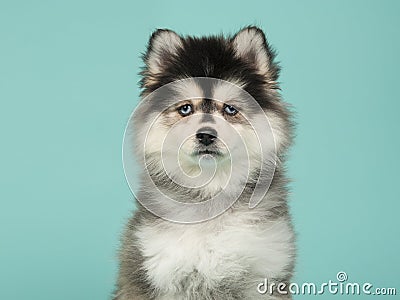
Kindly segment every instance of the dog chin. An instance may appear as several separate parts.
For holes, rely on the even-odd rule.
[[[202,150],[194,150],[190,151],[180,151],[179,156],[179,164],[180,168],[186,176],[193,177],[198,176],[201,172],[205,171],[207,173],[212,172],[208,175],[212,176],[219,170],[230,168],[230,161],[231,161],[229,153],[225,153],[220,151]]]
[[[189,155],[192,162],[196,163],[197,164],[204,162],[204,163],[208,162],[212,162],[220,164],[230,161],[230,157],[229,153],[225,153],[219,150],[213,150],[206,149],[202,150],[198,150],[194,151]]]

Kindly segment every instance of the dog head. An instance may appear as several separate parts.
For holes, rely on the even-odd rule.
[[[283,155],[290,141],[290,129],[289,114],[284,103],[280,100],[278,83],[279,67],[275,61],[275,54],[269,45],[262,30],[255,27],[247,27],[230,37],[216,36],[198,38],[194,37],[183,37],[170,30],[158,30],[151,36],[147,51],[144,57],[145,66],[142,72],[142,105],[134,121],[135,142],[139,157],[144,157],[144,166],[159,185],[188,187],[206,194],[212,194],[223,189],[232,190],[242,182],[247,182],[257,175],[264,161],[278,160]]]

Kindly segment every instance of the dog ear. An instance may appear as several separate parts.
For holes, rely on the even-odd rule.
[[[150,75],[155,75],[161,73],[164,69],[164,67],[182,46],[182,38],[178,34],[173,31],[166,29],[157,29],[152,35],[149,41],[147,52],[144,57],[144,61],[147,67],[147,73]]]
[[[262,30],[257,27],[251,26],[243,29],[236,34],[232,39],[232,43],[237,56],[243,59],[256,69],[258,73],[268,77],[271,80],[276,80],[279,74],[279,67],[274,63],[275,53],[269,45],[264,34]]]

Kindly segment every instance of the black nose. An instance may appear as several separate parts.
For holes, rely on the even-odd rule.
[[[199,129],[196,134],[196,138],[198,139],[200,143],[206,146],[212,144],[217,137],[217,133],[215,129],[209,127],[206,127]]]

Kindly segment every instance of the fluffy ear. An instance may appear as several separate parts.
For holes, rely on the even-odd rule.
[[[150,75],[154,75],[162,72],[164,66],[176,53],[178,49],[182,47],[182,38],[176,33],[170,30],[166,29],[157,29],[152,35],[150,39],[146,55],[145,54],[144,58],[147,68],[147,70]]]
[[[270,47],[262,30],[257,27],[246,27],[240,31],[233,37],[232,42],[237,56],[243,59],[249,63],[256,68],[258,73],[268,76],[271,80],[276,80],[278,76],[279,69],[274,63],[275,53]]]

